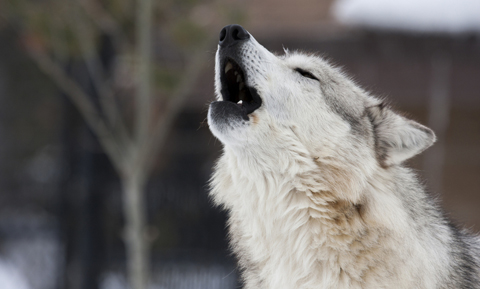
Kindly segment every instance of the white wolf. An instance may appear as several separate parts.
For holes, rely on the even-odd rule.
[[[216,204],[222,205],[229,213],[229,229],[232,248],[239,260],[246,289],[364,288],[432,288],[453,289],[480,288],[480,240],[453,226],[431,198],[427,195],[412,171],[402,166],[402,162],[423,151],[435,141],[434,133],[429,129],[396,113],[353,83],[336,68],[317,56],[288,52],[281,56],[274,55],[264,48],[240,25],[230,25],[221,30],[219,47],[216,56],[216,74],[215,81],[217,100],[210,105],[208,119],[211,132],[225,145],[211,182],[211,194]]]

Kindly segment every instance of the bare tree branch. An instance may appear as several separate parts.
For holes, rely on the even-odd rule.
[[[41,70],[51,78],[57,85],[71,100],[77,107],[89,126],[95,133],[106,152],[109,156],[114,166],[120,174],[124,171],[124,161],[122,148],[114,135],[110,132],[101,116],[86,93],[72,80],[68,77],[62,69],[46,55],[39,52],[27,50],[31,57]]]
[[[178,115],[186,100],[190,94],[206,62],[207,57],[205,55],[206,47],[212,43],[211,38],[205,42],[205,45],[195,51],[191,57],[187,60],[188,66],[178,87],[178,88],[173,94],[164,113],[156,122],[153,128],[149,142],[145,143],[144,148],[141,150],[142,156],[139,158],[146,162],[146,172],[149,173],[153,166],[156,159],[150,156],[157,156],[164,144],[167,136],[177,115]]]
[[[64,50],[64,43],[59,39],[58,34],[57,27],[51,22],[53,21],[49,21],[48,24],[48,32],[50,40],[52,44],[52,52],[54,61],[60,62],[62,63],[66,63],[66,59],[68,58]]]
[[[138,65],[136,73],[137,78],[136,97],[136,111],[135,120],[136,118],[135,129],[136,133],[135,138],[140,144],[147,140],[149,126],[151,114],[152,97],[151,76],[151,57],[152,41],[151,37],[152,17],[152,0],[141,0],[138,5],[136,23],[137,47],[137,55]]]
[[[109,124],[110,124],[114,134],[118,134],[118,137],[124,146],[130,146],[131,141],[119,109],[113,98],[114,94],[112,89],[106,80],[105,73],[94,44],[94,41],[85,26],[85,19],[82,18],[78,10],[74,8],[72,12],[74,15],[75,22],[73,26],[76,31],[75,35],[77,36],[82,56],[85,62],[93,83],[93,85],[99,97],[100,104],[107,117]]]
[[[113,37],[116,47],[120,47],[124,46],[129,43],[128,38],[124,33],[122,28],[115,18],[106,11],[98,1],[84,0],[79,0],[78,3],[93,22],[98,26],[100,30],[109,35]]]

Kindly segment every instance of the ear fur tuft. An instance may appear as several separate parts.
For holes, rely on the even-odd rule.
[[[436,139],[434,132],[430,129],[414,121],[405,118],[395,113],[382,102],[378,105],[367,108],[367,114],[373,126],[373,131],[375,139],[375,147],[377,158],[382,167],[387,167],[398,164],[420,153],[432,145]]]

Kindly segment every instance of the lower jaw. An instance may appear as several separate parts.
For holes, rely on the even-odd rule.
[[[262,105],[262,100],[256,89],[252,87],[245,87],[248,91],[249,95],[248,100],[242,100],[242,104],[240,105],[237,103],[241,100],[239,98],[237,102],[227,100],[223,100],[227,102],[233,103],[238,106],[241,110],[245,111],[245,115],[248,115],[252,113]],[[223,97],[221,98],[225,99],[227,98]]]
[[[213,121],[219,122],[223,122],[228,121],[230,122],[235,121],[248,121],[249,117],[245,108],[240,106],[235,103],[228,101],[215,101],[210,104],[209,114]]]

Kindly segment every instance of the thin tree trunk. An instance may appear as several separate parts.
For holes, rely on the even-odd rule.
[[[145,177],[137,172],[133,172],[123,176],[122,179],[125,220],[125,239],[127,263],[127,274],[131,289],[146,289],[148,284],[150,266],[149,265],[149,247],[145,238],[146,210],[143,192],[145,188]]]
[[[151,55],[152,37],[151,33],[152,27],[152,0],[140,0],[137,7],[136,26],[138,67],[136,73],[137,78],[136,97],[136,111],[133,136],[133,141],[134,145],[132,149],[133,162],[127,167],[127,174],[121,176],[124,183],[124,210],[126,226],[126,231],[125,242],[127,254],[127,274],[131,289],[146,289],[148,285],[150,271],[149,252],[149,245],[146,240],[146,208],[144,200],[145,196],[144,192],[146,180],[149,174],[145,167],[145,162],[138,158],[139,154],[139,150],[143,148],[145,143],[150,141],[148,133],[151,113],[152,98],[151,81]]]

